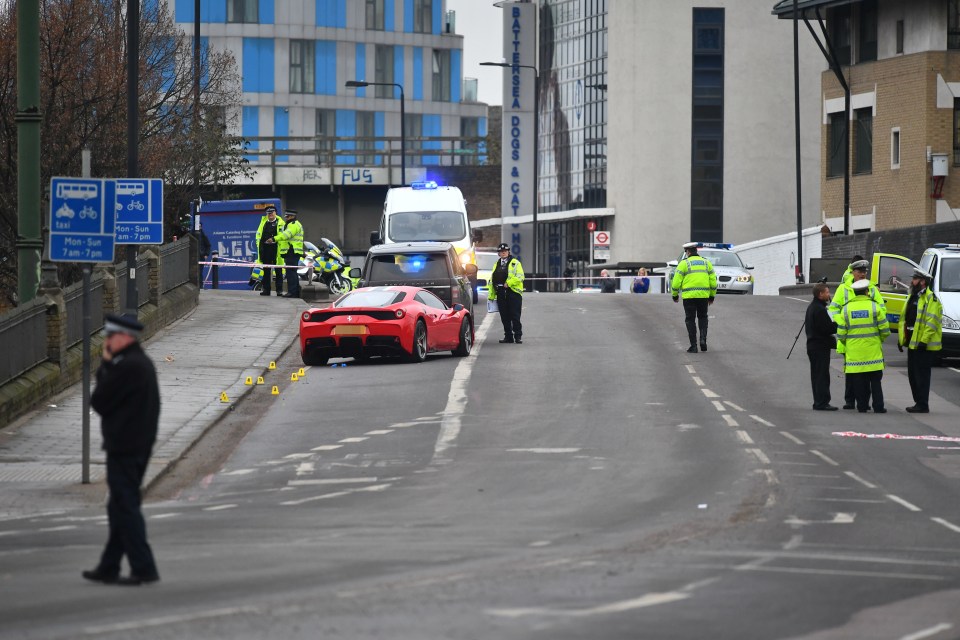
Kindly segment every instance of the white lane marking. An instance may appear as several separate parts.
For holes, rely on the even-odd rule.
[[[226,504],[222,505],[218,505],[201,509],[204,511],[217,511],[235,508],[239,505],[236,504]]]
[[[772,485],[778,485],[779,481],[777,477],[775,472],[771,469],[760,469],[756,472],[764,474],[769,484]]]
[[[359,477],[357,478],[336,478],[318,479],[296,480],[287,481],[288,486],[305,486],[324,485],[347,484],[354,484],[371,483],[379,481],[377,477]]]
[[[724,403],[728,405],[730,407],[737,411],[744,412],[745,410],[741,407],[729,401],[724,400]]]
[[[800,535],[794,535],[788,542],[784,544],[782,548],[787,551],[793,550],[799,548],[802,542],[803,537]]]
[[[922,640],[936,635],[943,631],[947,631],[953,628],[953,625],[949,623],[942,623],[931,627],[930,627],[902,637],[900,640]]]
[[[911,511],[916,512],[922,511],[922,509],[903,499],[895,495],[891,494],[887,494],[887,498],[896,503],[906,508]]]
[[[395,430],[392,429],[383,429],[379,430],[374,430],[366,432],[364,435],[368,436],[379,435],[383,435],[391,433]]]
[[[849,471],[845,471],[844,474],[853,479],[861,484],[867,488],[872,489],[878,488],[877,486],[867,481],[859,476],[853,472]]]
[[[862,571],[815,569],[809,569],[782,567],[753,566],[742,570],[747,571],[758,571],[780,573],[787,573],[811,575],[823,575],[893,579],[938,581],[942,581],[947,578],[941,576],[922,574],[896,573],[885,573]]]
[[[646,402],[645,405],[652,406],[661,406],[665,403],[657,402]]]
[[[300,459],[312,457],[310,453],[295,453],[284,456],[284,460],[295,459]]]
[[[691,375],[696,373],[695,368],[691,365],[687,364],[689,365],[685,365],[685,366],[687,370]]]
[[[750,417],[757,422],[766,426],[771,427],[775,426],[774,424],[754,414],[750,414]]]
[[[832,520],[804,520],[792,515],[785,520],[784,523],[796,527],[814,524],[853,524],[857,513],[836,512]]]
[[[298,465],[296,469],[296,475],[306,475],[314,472],[314,462],[306,462]]]
[[[512,448],[505,451],[512,452],[543,453],[575,453],[580,451],[580,448]]]
[[[788,296],[784,296],[784,298],[804,303],[809,303],[809,300],[799,299],[794,297]]]
[[[705,389],[701,389],[701,390],[707,398],[719,398],[720,396],[714,392],[708,389],[703,388]]]
[[[728,426],[734,427],[738,427],[739,423],[731,416],[728,414],[724,414],[721,416]]]
[[[948,368],[952,371],[957,372],[955,373],[960,373],[960,369],[952,367]]]
[[[726,407],[722,404],[722,402],[716,400],[712,400],[714,401],[711,401],[713,405],[718,411],[722,413],[722,412],[726,411]]]
[[[737,437],[742,443],[747,444],[754,444],[754,442],[747,432],[742,430],[738,430],[735,432]]]
[[[317,447],[312,448],[311,451],[329,451],[337,449],[342,448],[343,445],[339,444],[332,445],[321,445]]]
[[[752,454],[758,458],[762,464],[769,465],[771,460],[766,456],[762,450],[755,448],[751,449],[745,450]]]
[[[931,520],[957,533],[960,533],[960,527],[942,518],[936,517],[932,517]]]
[[[870,499],[842,498],[810,498],[811,501],[839,502],[848,503],[880,504],[882,504],[883,500]]]
[[[820,458],[825,462],[833,466],[839,466],[839,463],[833,460],[821,452],[820,451],[811,449],[810,453]]]
[[[389,428],[393,429],[413,427],[428,424],[438,424],[442,423],[442,419],[432,418],[428,420],[422,419],[417,419],[416,421],[400,422],[388,425]]]
[[[691,377],[695,383],[700,387],[704,386],[704,383],[702,379],[696,376]]]
[[[701,427],[696,424],[685,423],[680,425],[679,423],[678,428],[681,432],[685,432],[691,430],[699,429]]]
[[[837,479],[841,476],[831,475],[805,474],[789,474],[793,477],[813,478],[824,479]]]
[[[646,594],[642,597],[584,609],[575,609],[563,610],[535,607],[530,608],[488,609],[487,613],[498,617],[515,618],[531,616],[581,617],[617,613],[683,600],[689,598],[691,594],[676,592]]]
[[[383,491],[391,486],[391,482],[385,484],[373,485],[366,487],[345,490],[302,499],[282,502],[280,504],[284,506],[295,506],[315,501],[330,499],[361,492],[376,492]]]
[[[41,528],[36,531],[40,532],[55,532],[73,530],[79,528],[75,525],[62,525],[53,527]]]
[[[166,616],[128,622],[83,628],[83,634],[89,636],[99,636],[112,633],[156,627],[219,617],[225,617],[246,614],[256,615],[266,613],[262,607],[242,606],[198,612],[190,614]]]
[[[541,541],[536,541],[529,544],[528,546],[533,547],[544,547],[548,546],[552,544],[552,542],[548,540],[539,540]]]
[[[220,475],[229,476],[234,476],[245,475],[256,472],[256,469],[239,469],[231,471],[224,472]]]
[[[457,441],[461,428],[461,420],[467,404],[467,388],[474,365],[477,361],[488,331],[493,324],[493,314],[488,314],[484,319],[479,329],[475,331],[475,338],[473,350],[471,356],[462,359],[457,366],[453,375],[443,416],[433,455],[431,462],[447,463],[452,457],[452,449],[456,447]]]
[[[786,431],[779,432],[786,438],[791,441],[798,445],[804,445],[805,443],[798,438],[792,434]]]
[[[369,438],[365,437],[349,437],[337,441],[340,443],[356,443],[364,441]]]
[[[181,515],[180,513],[176,512],[170,512],[172,513],[167,513],[155,514],[148,517],[151,519],[164,519],[174,517]]]

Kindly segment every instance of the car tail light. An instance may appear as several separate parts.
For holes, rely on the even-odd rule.
[[[308,323],[311,319],[311,314],[309,311],[305,311],[302,315],[302,320]]]
[[[405,313],[403,309],[397,309],[395,313],[396,316],[399,320],[399,318],[403,318],[405,315]]]

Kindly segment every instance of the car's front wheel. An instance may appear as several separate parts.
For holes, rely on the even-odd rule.
[[[426,326],[423,320],[418,320],[415,327],[414,334],[413,348],[410,357],[410,361],[417,363],[423,362],[426,358],[427,352],[427,331]]]
[[[453,350],[454,356],[463,357],[469,356],[472,350],[473,342],[473,334],[470,321],[465,317],[462,321],[459,336],[459,342],[457,348]]]

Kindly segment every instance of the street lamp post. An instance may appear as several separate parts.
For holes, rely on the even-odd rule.
[[[346,88],[359,88],[371,86],[392,86],[398,88],[400,92],[401,142],[401,180],[402,186],[406,186],[405,169],[406,165],[405,142],[405,103],[404,90],[402,85],[398,83],[376,82],[372,82],[354,80],[345,82]]]
[[[535,65],[512,64],[505,62],[481,62],[480,66],[493,66],[505,68],[511,68],[515,67],[533,70],[535,80],[534,87],[534,130],[533,163],[534,200],[532,213],[534,258],[533,265],[535,274],[539,274],[539,239],[538,220],[539,186],[538,174],[539,168],[539,156],[538,152],[539,136],[539,74],[538,69]]]

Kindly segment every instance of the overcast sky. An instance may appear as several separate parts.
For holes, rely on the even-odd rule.
[[[490,61],[498,62],[503,60],[502,37],[502,9],[493,6],[493,0],[447,0],[447,10],[456,11],[456,32],[464,37],[464,50],[463,77],[479,79],[478,99],[492,105],[502,105],[502,68],[478,66],[480,62]]]

